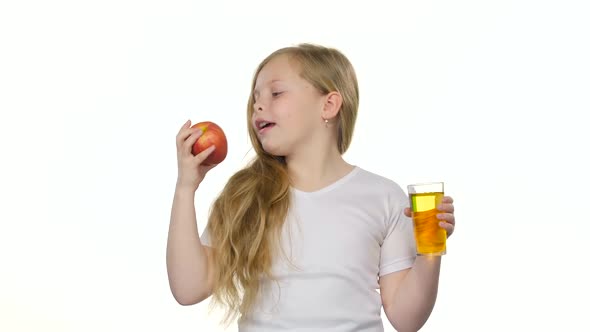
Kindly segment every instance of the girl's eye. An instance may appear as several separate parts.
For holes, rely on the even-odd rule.
[[[276,97],[280,95],[281,94],[283,93],[281,92],[273,92],[272,95],[274,97]]]

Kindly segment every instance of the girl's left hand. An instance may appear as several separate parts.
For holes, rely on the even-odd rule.
[[[447,238],[451,236],[454,231],[455,226],[454,207],[452,198],[448,196],[444,196],[441,204],[436,208],[441,212],[437,214],[437,218],[440,220],[439,225],[446,230]],[[407,216],[411,218],[411,212],[410,208],[405,208],[403,213]]]

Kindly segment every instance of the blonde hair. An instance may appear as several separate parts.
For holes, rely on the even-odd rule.
[[[210,237],[215,249],[212,305],[219,304],[227,308],[223,321],[229,323],[239,316],[246,317],[251,311],[260,290],[260,281],[264,278],[274,279],[271,273],[271,267],[275,253],[279,246],[281,230],[290,207],[290,181],[284,158],[266,153],[257,137],[256,132],[251,123],[254,102],[253,91],[259,73],[268,62],[279,55],[287,55],[299,65],[300,75],[324,95],[337,90],[342,96],[342,105],[337,117],[337,143],[339,152],[343,154],[349,147],[352,137],[358,109],[359,97],[357,78],[352,65],[344,55],[336,49],[310,44],[301,44],[296,46],[279,49],[270,55],[260,63],[254,75],[247,107],[247,121],[249,137],[257,156],[244,168],[232,176],[212,206],[208,225]]]

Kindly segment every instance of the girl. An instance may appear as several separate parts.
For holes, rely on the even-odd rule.
[[[256,156],[250,164],[231,177],[212,207],[207,227],[199,238],[194,207],[195,192],[205,176],[214,166],[200,165],[215,147],[193,156],[190,149],[201,133],[190,127],[190,121],[183,125],[176,138],[179,170],[171,215],[167,251],[167,267],[171,291],[177,301],[184,306],[198,303],[212,295],[212,302],[226,306],[225,323],[239,317],[239,331],[382,331],[381,306],[394,328],[400,331],[418,331],[428,319],[436,299],[441,257],[416,256],[412,225],[407,196],[395,182],[346,162],[342,157],[351,143],[359,99],[356,75],[348,59],[338,50],[315,45],[304,44],[278,50],[266,58],[255,72],[247,109],[248,131]],[[454,229],[453,200],[446,196],[441,207],[440,224],[450,236]]]

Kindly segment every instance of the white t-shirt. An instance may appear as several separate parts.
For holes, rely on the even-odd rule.
[[[262,292],[251,317],[239,323],[239,332],[311,331],[334,332],[380,332],[384,330],[381,315],[382,302],[378,290],[378,277],[411,267],[416,257],[415,244],[411,219],[403,215],[403,209],[409,205],[408,198],[398,184],[391,180],[358,167],[331,185],[314,192],[305,192],[292,188],[292,206],[283,228],[282,245],[293,266],[278,253],[272,271],[279,281],[280,288],[275,281],[264,280],[261,286]],[[201,237],[202,244],[211,246],[206,227]]]

